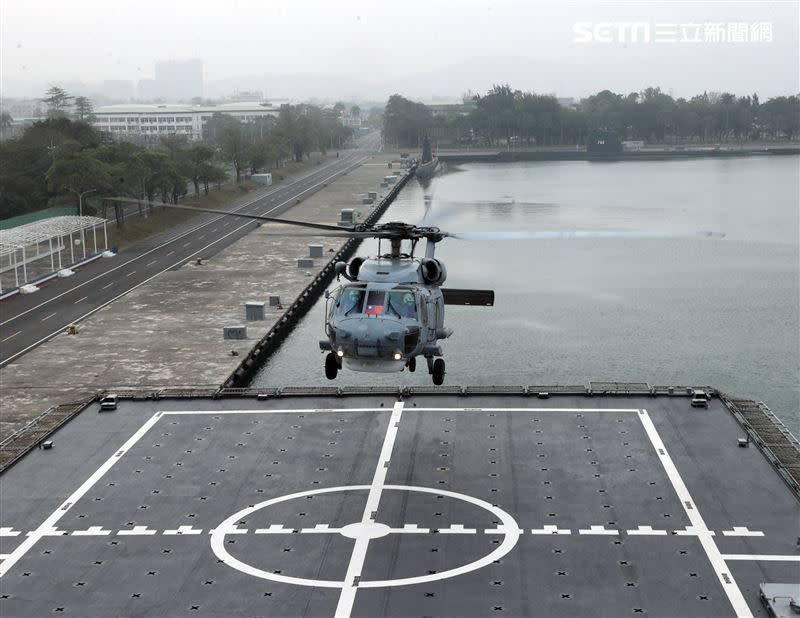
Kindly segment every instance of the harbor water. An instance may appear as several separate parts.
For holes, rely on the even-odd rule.
[[[435,177],[426,188],[412,180],[382,218],[436,226],[448,231],[535,230],[637,230],[681,236],[658,239],[501,240],[470,241],[447,239],[436,247],[449,272],[445,286],[495,289],[495,307],[447,307],[446,323],[455,333],[443,343],[447,365],[446,384],[544,385],[585,383],[591,380],[642,381],[662,385],[707,384],[735,395],[764,401],[796,434],[800,436],[800,324],[799,260],[800,160],[794,155],[743,158],[633,162],[536,162],[505,164],[463,164]],[[415,385],[431,383],[423,364],[415,373],[377,374],[342,371],[334,384],[325,379],[318,342],[323,336],[325,299],[319,301],[254,379],[251,386],[372,385]],[[365,241],[358,255],[375,255],[377,241]],[[723,232],[723,239],[692,236],[698,231]]]

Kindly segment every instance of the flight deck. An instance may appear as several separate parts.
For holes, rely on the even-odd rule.
[[[693,408],[688,396],[604,394],[581,395],[432,393],[311,394],[122,399],[115,411],[102,411],[93,403],[23,457],[0,476],[0,613],[4,616],[334,616],[769,616],[761,596],[762,584],[789,584],[775,589],[800,592],[800,513],[794,469],[773,461],[723,400],[714,397],[707,408]]]

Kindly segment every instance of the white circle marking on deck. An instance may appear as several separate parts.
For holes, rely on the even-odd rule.
[[[432,574],[398,579],[366,581],[362,579],[357,585],[361,588],[370,588],[400,586],[431,582],[449,578],[476,570],[490,564],[506,555],[515,547],[520,535],[519,526],[512,516],[505,511],[483,500],[460,493],[434,488],[397,485],[385,485],[382,489],[392,491],[405,491],[440,495],[470,503],[488,511],[501,522],[503,540],[493,551],[477,560],[455,568]],[[225,547],[226,530],[233,529],[238,521],[245,519],[257,511],[270,506],[291,500],[315,495],[351,491],[370,491],[370,485],[356,485],[316,489],[287,495],[265,501],[244,509],[232,515],[215,528],[210,537],[211,547],[215,555],[227,565],[248,575],[278,582],[313,587],[342,588],[349,584],[343,581],[313,579],[289,576],[260,569],[245,563],[232,556]],[[373,538],[384,536],[384,524],[374,524],[370,526],[360,523],[345,526],[341,533],[352,538],[363,535]],[[343,533],[347,529],[358,536]]]

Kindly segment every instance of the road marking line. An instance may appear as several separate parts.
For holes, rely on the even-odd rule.
[[[42,538],[54,530],[55,525],[97,482],[129,450],[142,438],[161,417],[161,413],[157,412],[136,431],[131,437],[74,492],[31,534],[0,564],[0,579]]]
[[[800,555],[762,555],[740,554],[725,554],[720,557],[725,560],[742,560],[765,561],[785,561],[800,562]]]
[[[6,342],[12,339],[17,336],[23,332],[24,331],[20,330],[2,340],[2,342]]]
[[[88,298],[88,296],[85,296],[75,301],[74,302],[73,304],[78,304],[82,302]]]
[[[398,432],[398,428],[404,406],[403,402],[396,402],[390,417],[386,434],[362,517],[361,524],[374,523],[374,517],[377,512],[386,477],[394,443]],[[368,535],[356,537],[354,546],[335,613],[335,618],[349,618],[354,604],[358,583],[362,572],[370,539]]]
[[[42,322],[49,320],[57,314],[57,312],[54,312],[50,314],[41,319]]]
[[[129,272],[126,276],[127,277],[129,277],[135,274],[138,271],[133,271]]]
[[[188,247],[191,243],[190,242],[186,242],[183,246],[183,248],[184,248]]]
[[[212,233],[217,231],[217,228],[214,228],[210,230],[209,233]]]
[[[148,267],[158,262],[156,261],[158,260],[153,260],[145,265]]]
[[[77,323],[87,318],[122,297],[134,290],[146,284],[156,277],[176,267],[183,265],[185,259],[189,259],[201,253],[207,249],[221,242],[252,224],[252,220],[235,228],[231,231],[217,239],[210,242],[210,243],[177,262],[155,273],[151,276],[126,290],[109,300],[101,304],[85,314],[72,321],[72,323]],[[18,352],[0,361],[0,367],[3,367],[54,336],[62,332],[62,326],[45,336]],[[98,276],[74,288],[38,305],[30,310],[25,311],[10,319],[0,323],[0,326],[15,319],[64,295],[104,275],[98,275]],[[108,272],[111,272],[144,256],[152,252],[151,250]],[[159,246],[156,249],[160,248],[181,237],[186,236],[182,233],[180,236]],[[274,210],[292,201],[289,200],[271,210]],[[342,173],[342,170],[331,175],[328,179]],[[209,224],[205,223],[195,228],[195,230]],[[253,203],[260,201],[264,196],[255,199]],[[317,183],[314,187],[318,186],[324,183]],[[359,160],[354,166],[360,164]],[[361,160],[366,160],[366,156]],[[239,211],[230,211],[234,213]],[[221,218],[227,215],[221,215]]]
[[[653,447],[657,456],[661,462],[667,475],[702,546],[737,617],[742,618],[752,618],[752,614],[747,603],[744,598],[741,591],[716,544],[712,534],[708,529],[700,513],[697,505],[692,498],[686,486],[646,410],[641,409],[638,416]]]
[[[168,252],[165,257],[169,257],[171,255],[175,253],[175,251],[173,250],[169,252]]]
[[[104,286],[103,285],[102,289],[106,289],[114,285],[114,281],[110,282]]]
[[[197,240],[203,240],[206,236],[207,235],[202,235],[198,237]]]

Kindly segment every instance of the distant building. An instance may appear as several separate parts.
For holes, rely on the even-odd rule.
[[[25,129],[30,126],[35,122],[46,118],[46,107],[40,99],[2,99],[0,102],[0,111],[6,113],[11,117],[10,126],[4,126],[0,127],[0,140],[8,139],[17,137],[23,134]]]
[[[262,91],[243,91],[235,90],[233,95],[229,97],[230,102],[253,103],[260,103],[265,99]]]
[[[143,79],[138,82],[138,98],[146,100],[160,99],[173,101],[190,100],[195,97],[203,97],[203,68],[201,59],[159,61],[155,66],[155,79]]]
[[[576,107],[578,103],[574,97],[557,97],[557,102],[563,107],[568,107],[572,108]]]
[[[135,91],[134,86],[134,82],[130,80],[104,80],[100,85],[99,90],[99,94],[111,100],[128,101],[134,98]]]
[[[138,141],[157,141],[161,137],[171,135],[185,135],[191,142],[203,139],[205,125],[215,112],[230,115],[244,122],[254,122],[261,118],[278,116],[281,107],[265,103],[228,103],[215,106],[198,106],[174,104],[158,104],[114,105],[99,107],[94,111],[94,127],[120,139],[130,139]]]

